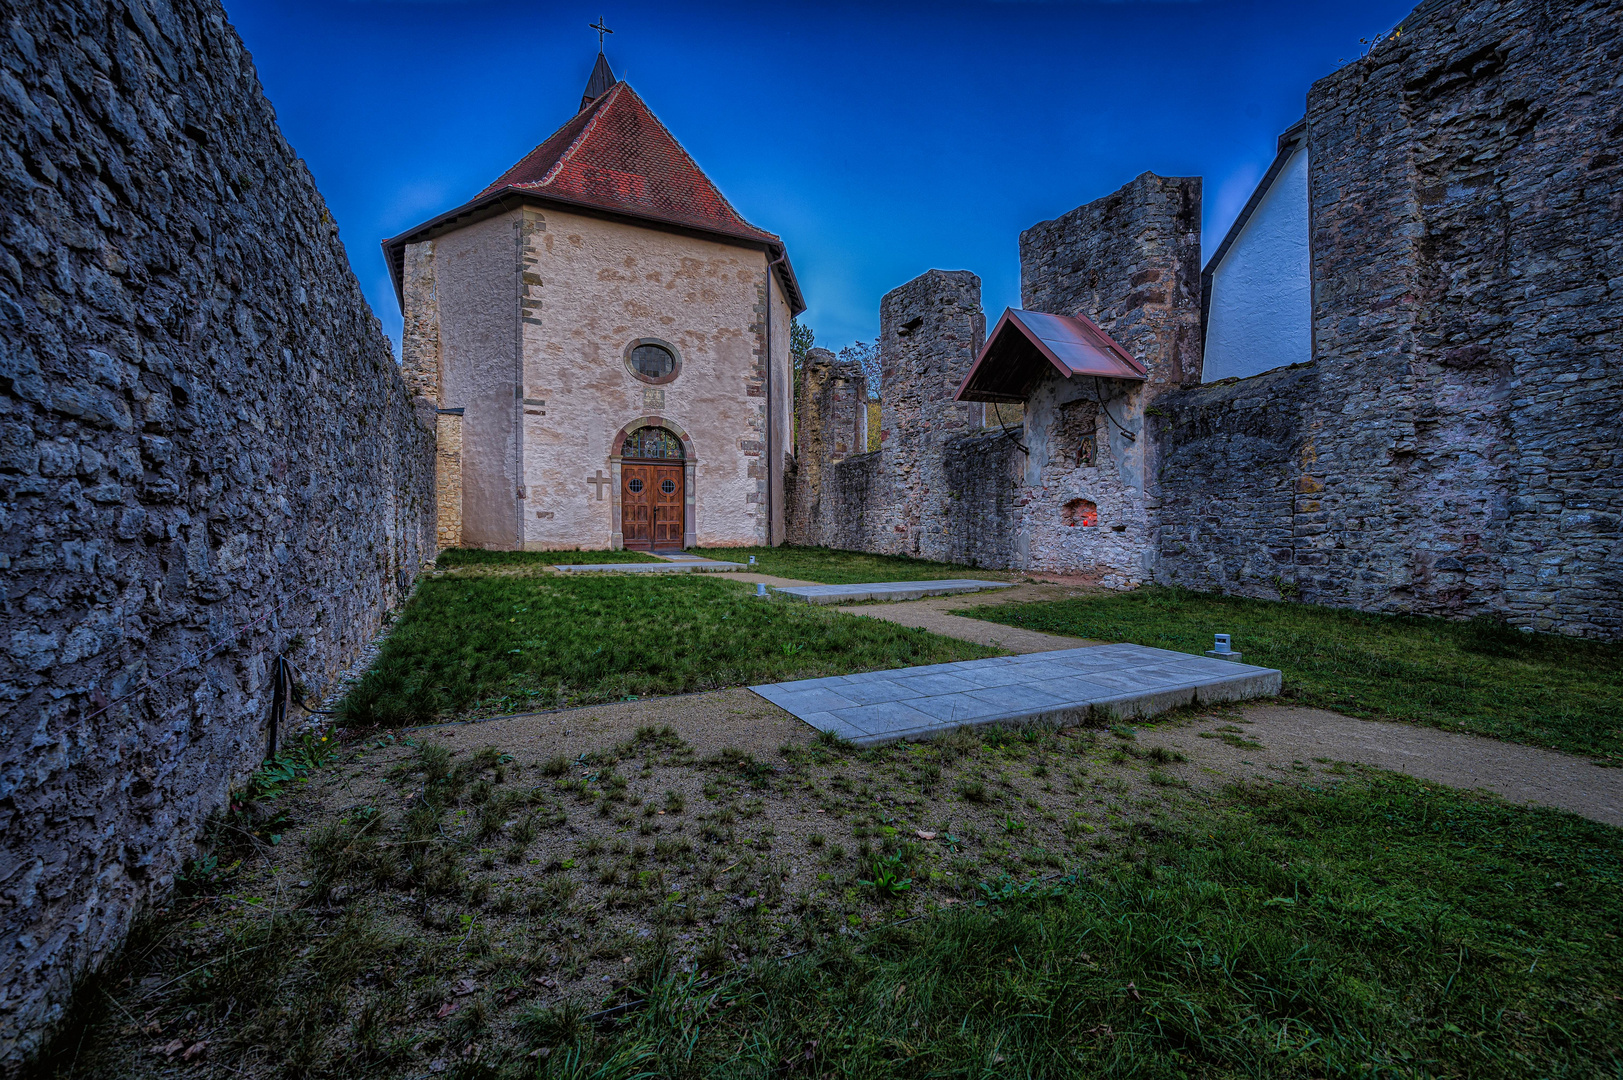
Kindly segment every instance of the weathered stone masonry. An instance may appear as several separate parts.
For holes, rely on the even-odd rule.
[[[35,1050],[61,1012],[74,980],[112,955],[141,903],[167,889],[207,816],[265,752],[271,658],[285,652],[316,694],[376,630],[434,549],[433,410],[415,406],[348,266],[333,222],[305,167],[282,138],[240,40],[211,0],[79,1],[7,6],[0,50],[0,634],[6,652],[0,670],[0,833],[0,1069]]]
[[[1092,317],[1151,370],[1149,383],[1047,378],[1025,404],[1019,452],[1001,432],[943,440],[929,427],[889,437],[884,451],[823,471],[820,504],[840,547],[896,551],[887,529],[910,478],[945,468],[948,506],[909,502],[909,535],[946,537],[949,557],[981,565],[1078,572],[1121,586],[1147,580],[1371,610],[1502,617],[1519,626],[1614,639],[1623,635],[1623,170],[1614,146],[1623,134],[1623,9],[1612,3],[1559,5],[1528,0],[1424,3],[1404,21],[1403,35],[1314,85],[1308,97],[1314,358],[1309,364],[1200,387],[1199,181],[1145,177],[1021,236],[1023,303],[1028,309]],[[888,353],[883,396],[910,395],[926,376]]]
[[[1163,398],[1161,580],[1275,597],[1280,588],[1314,602],[1378,610],[1506,617],[1516,625],[1608,638],[1623,637],[1623,235],[1623,171],[1614,147],[1623,129],[1623,10],[1611,3],[1516,2],[1425,4],[1406,20],[1402,36],[1313,86],[1308,103],[1315,350],[1312,364]]]

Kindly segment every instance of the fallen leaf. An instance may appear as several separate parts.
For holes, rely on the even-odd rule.
[[[447,1067],[447,1062],[442,1058],[437,1058],[430,1062],[428,1068],[431,1073],[441,1073],[445,1071]]]
[[[1128,993],[1132,996],[1135,1001],[1140,1001],[1142,1000],[1141,996],[1137,990],[1135,983],[1130,982],[1126,988]]]
[[[934,840],[938,834],[932,831],[915,830],[915,835],[919,838],[925,840]]]
[[[454,987],[454,993],[458,996],[465,996],[474,993],[478,988],[477,984],[472,978],[463,978],[456,983]]]
[[[151,1052],[169,1057],[173,1057],[177,1053],[184,1049],[187,1045],[183,1040],[175,1039],[164,1045],[158,1045],[151,1047]]]
[[[448,1000],[440,1006],[435,1015],[437,1019],[443,1019],[456,1012],[459,1007],[460,1003],[453,1000]]]
[[[202,1056],[206,1052],[207,1046],[207,1041],[200,1041],[195,1043],[184,1051],[182,1055],[182,1060],[189,1061]]]

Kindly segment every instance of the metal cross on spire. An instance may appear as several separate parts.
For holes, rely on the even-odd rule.
[[[600,16],[598,22],[593,24],[589,24],[589,28],[598,31],[599,35],[600,55],[604,50],[604,46],[603,42],[605,34],[612,34],[614,31],[606,27],[604,17]]]

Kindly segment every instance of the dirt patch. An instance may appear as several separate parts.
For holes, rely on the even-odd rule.
[[[1601,767],[1581,757],[1423,726],[1349,718],[1326,710],[1258,703],[1227,710],[1225,715],[1167,722],[1140,730],[1144,744],[1165,746],[1187,755],[1198,768],[1197,782],[1220,783],[1235,779],[1287,780],[1321,773],[1326,763],[1343,762],[1374,766],[1462,789],[1486,789],[1511,802],[1559,808],[1623,829],[1623,769]]]
[[[393,1072],[439,1072],[490,1044],[550,1046],[556,1019],[631,999],[662,972],[688,971],[697,979],[787,955],[824,941],[983,896],[1137,850],[1186,798],[1176,754],[1096,731],[960,731],[936,740],[861,751],[811,738],[810,729],[742,690],[419,729],[350,749],[294,792],[226,834],[211,871],[182,887],[150,945],[135,949],[112,979],[109,1018],[87,1038],[81,1063],[106,1076],[167,1075],[184,1051],[205,1042],[207,1064],[241,1075],[279,1076],[321,1063],[356,1075],[386,1061]]]

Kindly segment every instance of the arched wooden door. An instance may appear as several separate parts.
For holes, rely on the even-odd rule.
[[[683,453],[680,440],[663,428],[643,428],[628,435],[622,454],[622,533],[624,547],[631,550],[682,549],[685,508]]]

